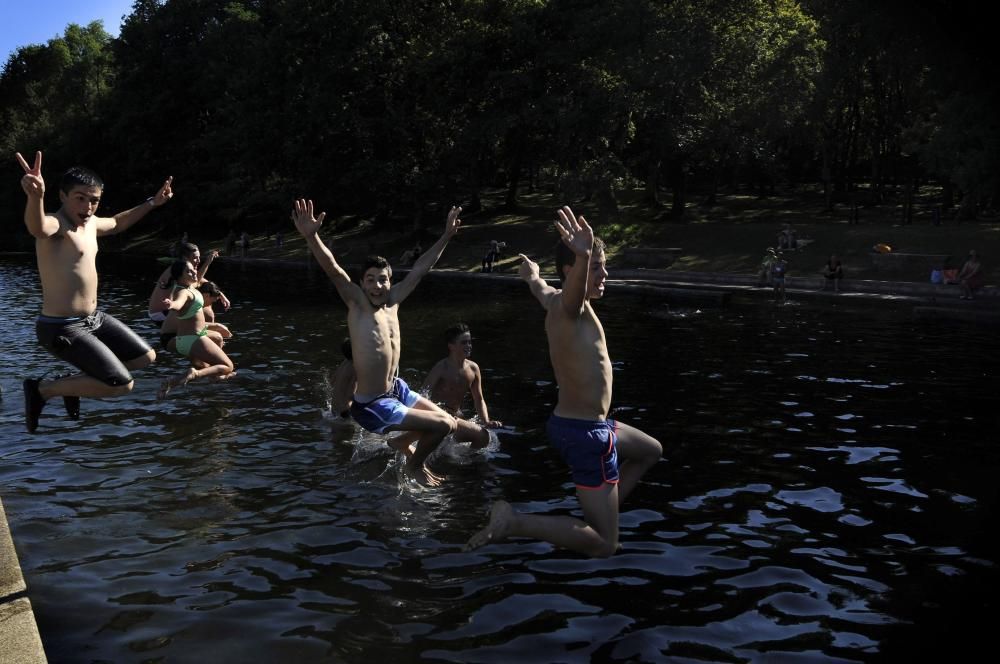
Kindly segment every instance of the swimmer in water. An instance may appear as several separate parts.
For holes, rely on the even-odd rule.
[[[491,420],[482,390],[482,377],[480,367],[470,359],[472,347],[472,336],[469,327],[464,323],[458,323],[445,331],[445,338],[448,349],[448,356],[437,362],[425,379],[422,390],[430,394],[430,398],[456,417],[463,417],[461,407],[466,395],[471,394],[475,410],[480,422],[487,428],[499,428],[503,426],[499,420]],[[483,447],[489,443],[489,433],[485,431],[486,441],[475,441],[474,446]]]

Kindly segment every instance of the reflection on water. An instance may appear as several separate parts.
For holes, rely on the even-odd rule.
[[[776,306],[770,303],[667,313],[661,301],[612,287],[599,307],[614,360],[616,415],[662,440],[666,454],[626,504],[621,519],[623,552],[607,560],[588,560],[536,541],[517,540],[462,554],[460,545],[482,524],[488,502],[503,497],[529,513],[579,513],[569,476],[544,439],[544,423],[556,397],[542,331],[542,313],[523,285],[429,277],[402,310],[404,378],[415,384],[446,351],[440,333],[459,318],[471,325],[491,411],[511,427],[486,454],[452,447],[436,457],[436,470],[450,477],[444,488],[422,491],[401,479],[399,465],[379,440],[329,415],[325,385],[346,329],[343,308],[321,274],[212,267],[236,306],[222,317],[236,335],[228,350],[240,373],[228,384],[181,387],[164,402],[154,399],[157,382],[183,365],[169,354],[137,375],[136,391],[120,400],[84,401],[81,422],[68,421],[56,404],[48,404],[37,435],[24,435],[20,379],[60,365],[35,346],[32,321],[39,306],[34,268],[25,261],[0,262],[3,363],[0,444],[3,497],[50,661],[339,661],[428,659],[442,661],[869,661],[906,655],[953,654],[989,638],[985,616],[995,611],[996,553],[989,544],[996,513],[997,341],[989,329],[917,326],[901,311]],[[146,291],[159,266],[136,264],[104,276],[101,303],[153,341],[156,329],[143,318]]]

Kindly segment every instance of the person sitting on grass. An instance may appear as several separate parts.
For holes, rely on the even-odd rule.
[[[843,269],[841,261],[837,255],[831,255],[823,269],[824,283],[821,290],[826,290],[827,286],[832,283],[835,293],[839,292],[840,283],[843,277]]]
[[[758,286],[768,286],[772,284],[772,268],[777,257],[774,247],[768,247],[761,261],[758,276]]]
[[[982,266],[976,251],[971,250],[966,261],[957,275],[962,294],[960,299],[970,300],[974,299],[974,294],[984,283],[982,275]]]

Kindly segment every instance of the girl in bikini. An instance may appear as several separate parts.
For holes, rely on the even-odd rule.
[[[201,291],[195,288],[198,278],[194,267],[186,261],[177,261],[172,265],[171,274],[176,284],[168,306],[176,319],[177,335],[168,341],[167,348],[191,359],[192,367],[181,376],[164,380],[158,393],[158,398],[165,398],[170,390],[194,380],[205,378],[217,380],[225,380],[235,375],[234,365],[218,343],[209,336],[209,329],[204,311],[205,299]]]

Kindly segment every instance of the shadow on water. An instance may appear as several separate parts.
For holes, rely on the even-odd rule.
[[[440,333],[458,319],[470,325],[491,411],[511,428],[487,454],[451,448],[434,461],[449,481],[434,491],[411,487],[381,441],[330,415],[327,375],[338,363],[345,311],[322,274],[220,264],[211,270],[236,306],[222,317],[236,335],[228,348],[240,375],[227,385],[190,385],[157,402],[155,385],[184,366],[168,353],[137,376],[136,391],[120,400],[84,401],[81,422],[68,421],[55,403],[46,405],[38,435],[24,435],[19,380],[57,366],[34,342],[33,319],[40,306],[32,264],[0,261],[3,362],[0,428],[3,498],[50,661],[357,661],[373,659],[457,661],[861,661],[957,654],[991,639],[987,616],[996,614],[997,556],[991,544],[997,504],[997,339],[974,327],[921,327],[897,312],[861,308],[758,305],[668,312],[654,296],[628,294],[612,286],[599,308],[614,360],[616,416],[661,439],[666,454],[626,504],[621,517],[623,551],[610,559],[591,561],[535,541],[517,540],[463,554],[461,544],[482,524],[488,503],[501,497],[530,513],[579,514],[569,476],[544,439],[544,423],[556,399],[539,309],[522,285],[430,277],[403,307],[403,377],[415,385],[446,350]],[[153,341],[156,331],[143,312],[157,265],[108,265],[100,295],[103,306]]]

